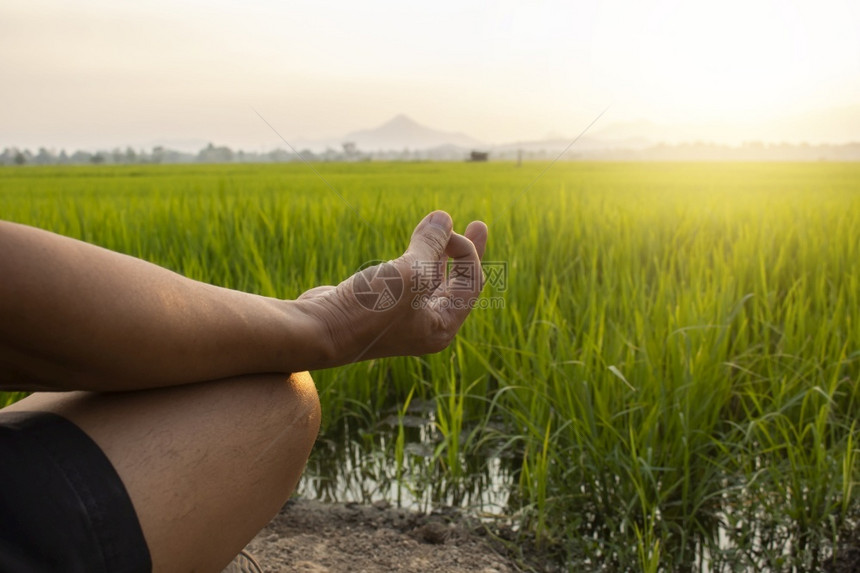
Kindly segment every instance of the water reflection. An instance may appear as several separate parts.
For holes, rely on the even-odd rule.
[[[504,522],[521,531],[530,531],[536,519],[534,506],[525,505],[517,494],[520,476],[519,456],[502,450],[494,435],[504,435],[504,429],[485,422],[481,427],[469,427],[460,436],[459,468],[451,472],[443,438],[435,422],[435,404],[415,402],[404,414],[393,408],[372,422],[349,416],[330,427],[317,443],[299,488],[300,494],[327,502],[353,502],[368,504],[384,500],[410,510],[425,512],[448,506],[461,508],[476,516]],[[785,509],[790,500],[780,499],[751,483],[726,478],[722,495],[714,498],[699,514],[695,526],[680,531],[673,526],[681,519],[673,516],[671,502],[655,510],[652,524],[662,555],[672,555],[673,570],[689,572],[759,570],[796,572],[823,569],[834,553],[835,523],[832,533],[808,529],[788,518]],[[609,474],[599,480],[571,483],[564,504],[549,502],[547,518],[569,537],[559,541],[566,545],[562,570],[615,566],[637,562],[636,545],[630,543],[634,528],[642,526],[642,517],[632,514],[618,521],[618,514],[607,510],[614,503],[626,498],[624,477]],[[859,528],[858,520],[847,520],[845,532]],[[594,500],[605,500],[604,505],[596,505]]]
[[[404,416],[392,411],[373,424],[347,417],[328,430],[318,440],[299,487],[300,494],[329,502],[356,502],[365,504],[383,500],[394,502],[406,509],[428,512],[437,507],[452,506],[467,509],[478,515],[504,514],[509,504],[515,470],[512,460],[503,457],[486,445],[458,455],[460,466],[456,472],[449,471],[447,457],[443,452],[444,442],[435,425],[435,405],[416,401]],[[402,454],[398,465],[397,440],[402,431]],[[461,445],[465,443],[471,429],[459,437]]]

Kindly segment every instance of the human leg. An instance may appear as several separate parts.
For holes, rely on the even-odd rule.
[[[57,413],[80,427],[101,447],[124,483],[136,511],[152,557],[153,571],[220,571],[277,512],[295,488],[317,434],[320,418],[319,404],[313,382],[306,372],[286,378],[282,375],[258,375],[190,385],[133,392],[101,394],[79,392],[59,394],[37,393],[5,409],[9,411],[41,411]]]

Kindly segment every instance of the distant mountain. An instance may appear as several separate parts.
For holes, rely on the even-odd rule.
[[[723,144],[738,145],[744,142],[760,141],[771,144],[777,144],[782,142],[834,145],[860,141],[860,105],[838,108],[817,109],[756,121],[733,123],[730,118],[719,122],[711,121],[698,124],[678,125],[659,124],[643,119],[611,124],[594,130],[593,137],[611,144],[615,148],[639,149],[660,143],[676,145],[692,142],[717,142]]]
[[[491,153],[506,153],[514,151],[533,152],[560,153],[570,146],[567,153],[574,154],[583,151],[598,151],[621,148],[628,149],[640,149],[653,145],[650,140],[638,138],[631,138],[620,140],[607,140],[584,136],[574,143],[574,137],[566,138],[558,138],[538,140],[522,141],[497,145],[490,148]]]
[[[493,146],[491,151],[507,155],[515,151],[553,155],[561,152],[570,145],[567,156],[572,156],[586,152],[594,152],[621,149],[629,149],[633,150],[644,149],[664,140],[673,140],[670,136],[670,130],[644,120],[638,120],[625,123],[615,123],[588,132],[571,145],[576,135],[564,135],[553,133],[543,139],[512,142]]]
[[[411,150],[418,150],[448,146],[454,146],[465,149],[483,146],[481,142],[463,133],[438,131],[420,124],[405,115],[400,114],[376,128],[351,132],[344,137],[343,141],[354,142],[359,150],[367,151],[384,150],[402,150],[407,148]]]
[[[612,123],[601,128],[595,129],[594,137],[619,147],[643,148],[657,143],[666,142],[693,141],[702,139],[702,135],[695,128],[660,125],[648,120],[639,119],[630,121]]]

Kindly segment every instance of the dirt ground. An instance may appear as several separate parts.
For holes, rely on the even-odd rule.
[[[485,527],[454,510],[426,515],[392,507],[382,502],[370,506],[357,504],[329,504],[311,500],[291,500],[247,547],[266,573],[284,572],[323,573],[428,572],[437,573],[458,572],[503,573],[542,571],[559,571],[558,566],[532,548],[521,548],[518,552],[525,560],[511,558],[516,552],[489,533]],[[854,573],[860,571],[860,528],[844,536],[834,558],[824,563],[822,570],[828,573]]]
[[[490,538],[477,524],[454,513],[426,515],[392,507],[383,502],[370,506],[355,504],[327,504],[311,500],[292,500],[247,547],[257,560],[265,572],[299,571],[308,573],[365,572],[457,572],[510,573],[523,570],[505,555],[504,547]]]

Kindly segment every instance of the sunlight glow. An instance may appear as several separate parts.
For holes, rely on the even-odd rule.
[[[610,83],[621,98],[625,94],[652,113],[682,121],[746,121],[788,113],[820,104],[828,98],[837,105],[846,105],[856,100],[860,63],[860,43],[849,29],[860,20],[860,11],[847,3],[828,6],[813,3],[733,0],[718,3],[664,1],[647,7],[613,1],[604,11],[595,37],[595,57],[609,68]],[[846,81],[842,82],[843,92],[826,93],[840,73]]]
[[[500,143],[557,134],[572,135],[610,103],[609,123],[638,120],[675,127],[699,137],[736,141],[784,136],[755,126],[766,122],[784,122],[800,113],[835,110],[834,129],[815,134],[798,122],[796,138],[860,138],[851,128],[839,129],[840,116],[860,110],[860,4],[846,0],[728,0],[724,2],[607,0],[600,3],[552,0],[526,4],[512,1],[406,4],[376,0],[364,2],[181,1],[151,0],[132,4],[92,0],[70,3],[59,0],[8,0],[0,6],[0,63],[5,85],[0,92],[0,145],[144,145],[163,139],[200,139],[256,147],[270,141],[248,106],[260,108],[290,137],[326,137],[377,126],[401,112],[440,130],[465,132],[484,141]]]

